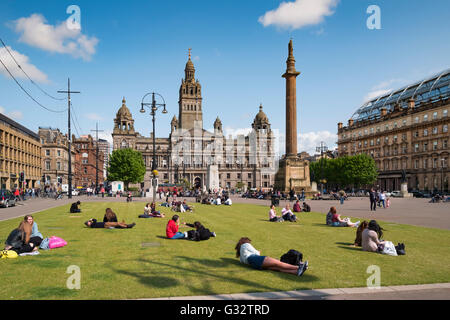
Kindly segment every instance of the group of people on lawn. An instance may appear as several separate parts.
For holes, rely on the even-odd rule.
[[[240,262],[259,270],[266,269],[302,276],[308,268],[308,261],[299,261],[296,265],[290,264],[268,256],[264,256],[252,246],[251,241],[248,237],[242,237],[235,246],[236,257],[240,258]],[[383,234],[382,229],[375,220],[352,223],[349,219],[342,219],[337,212],[335,207],[331,207],[326,219],[327,225],[341,227],[353,227],[357,228],[354,246],[361,246],[363,251],[379,252],[385,243],[381,238]],[[42,235],[39,231],[36,223],[31,215],[27,215],[17,228],[12,231],[5,243],[5,250],[13,250],[20,254],[37,250],[43,239]],[[166,237],[173,240],[178,239],[184,239],[197,241],[206,240],[216,236],[216,232],[212,232],[198,221],[192,223],[180,222],[180,216],[176,214],[166,223]],[[89,228],[110,228],[129,229],[135,227],[135,223],[127,224],[123,221],[119,222],[117,216],[111,208],[107,208],[102,223],[93,218],[84,223]],[[291,211],[288,203],[282,210],[282,215],[277,217],[275,205],[271,204],[269,212],[269,220],[273,222],[280,221],[286,221],[297,222],[297,216]],[[164,218],[165,214],[156,210],[155,202],[145,204],[144,213],[138,218]],[[304,202],[302,209],[298,200],[294,205],[294,212],[311,212],[310,206]],[[74,213],[81,212],[80,200],[72,204],[70,211]],[[195,229],[183,232],[178,229],[188,226]],[[179,204],[175,203],[175,206],[184,206],[185,201]],[[174,208],[175,198],[170,205]],[[168,198],[166,198],[166,204],[168,204]]]

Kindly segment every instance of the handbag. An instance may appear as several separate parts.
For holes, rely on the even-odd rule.
[[[49,240],[49,248],[52,249],[62,247],[67,245],[67,243],[64,239],[54,236],[52,236]]]
[[[394,245],[391,241],[386,241],[384,245],[384,247],[381,252],[383,254],[394,256],[398,256],[396,249]]]

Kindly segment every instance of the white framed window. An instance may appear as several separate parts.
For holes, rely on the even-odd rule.
[[[443,133],[447,133],[448,131],[448,125],[446,124],[444,125],[443,126],[442,131]]]
[[[425,122],[428,121],[428,114],[425,114],[423,117],[423,121]]]
[[[428,136],[428,129],[424,129],[423,134],[424,137]]]
[[[435,112],[433,114],[433,119],[437,119],[438,118],[438,114],[439,113]]]

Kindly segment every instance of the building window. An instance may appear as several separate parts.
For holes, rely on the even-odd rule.
[[[433,168],[437,168],[437,158],[434,158],[433,161]]]
[[[438,143],[439,142],[435,141],[433,143],[433,150],[437,150],[438,148],[437,149],[438,145]]]
[[[386,131],[389,130],[389,124],[387,124],[386,123],[385,128]]]
[[[61,151],[59,150],[57,150],[57,156],[60,157],[61,155]]]
[[[435,111],[433,114],[433,119],[437,119],[438,115],[437,111],[436,113]]]
[[[61,163],[59,162],[57,162],[56,165],[57,170],[61,170]]]
[[[368,130],[366,128],[364,131],[364,135],[367,135],[368,134]]]
[[[389,137],[385,137],[385,143],[388,143],[389,141]]]
[[[433,134],[437,134],[438,132],[438,127],[434,127],[433,130]]]
[[[419,160],[415,160],[414,167],[416,169],[418,169],[419,165]]]
[[[237,179],[241,179],[241,174],[239,172],[237,175]]]
[[[374,133],[374,129],[373,126],[370,130],[370,133],[373,134]]]
[[[443,133],[447,133],[448,131],[448,125],[446,124],[444,125],[443,126],[442,131]]]
[[[415,153],[416,152],[420,151],[419,150],[419,145],[417,142],[414,146]]]
[[[448,110],[446,109],[444,110],[443,111],[443,117],[447,117],[448,113]]]
[[[423,151],[427,151],[428,149],[428,143],[426,142],[424,142],[423,147]]]
[[[428,159],[424,159],[423,164],[423,168],[426,169],[428,168]]]
[[[362,143],[360,141],[358,144],[359,149],[360,148],[362,147]]]
[[[419,117],[415,117],[415,120],[414,118],[415,123],[419,123]]]
[[[443,149],[447,149],[448,145],[448,144],[447,140],[443,140]]]
[[[50,161],[47,161],[45,162],[46,166],[46,170],[50,170],[51,168]]]
[[[86,159],[82,159],[82,164],[88,164],[88,160]]]
[[[370,143],[371,146],[374,146],[374,140],[371,140]]]
[[[367,141],[368,140],[364,141],[364,147],[367,147],[368,144]]]
[[[376,143],[378,145],[380,145],[380,138],[377,138]]]
[[[249,179],[253,176],[252,175],[251,173],[248,173],[248,177]]]
[[[395,134],[393,139],[396,144],[397,141],[397,134],[396,136]]]
[[[87,174],[87,167],[84,167],[84,174]]]
[[[397,122],[394,122],[394,126],[392,127],[397,128]]]
[[[407,120],[406,119],[402,121],[403,126],[406,126],[407,124]]]
[[[423,121],[425,122],[428,121],[428,116],[426,113],[423,117]]]
[[[231,178],[231,174],[229,173],[227,173],[227,179],[230,179]]]
[[[414,132],[414,136],[415,138],[419,137],[419,132],[417,131]]]
[[[380,127],[377,127],[376,130],[378,132],[380,132]]]
[[[50,150],[47,149],[46,152],[46,156],[50,156]]]
[[[428,136],[428,129],[424,129],[423,135],[424,137]]]

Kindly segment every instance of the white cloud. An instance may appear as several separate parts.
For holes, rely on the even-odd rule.
[[[102,119],[104,118],[99,115],[95,113],[89,113],[85,115],[86,118],[90,120],[99,121],[104,120]]]
[[[29,17],[24,17],[14,21],[15,31],[21,34],[19,41],[46,51],[64,54],[69,54],[76,58],[81,58],[86,61],[90,60],[93,54],[95,54],[98,41],[97,37],[89,37],[81,33],[81,28],[67,28],[66,20],[55,26],[48,24],[44,16],[40,14],[33,14]]]
[[[391,90],[393,89],[381,89],[379,90],[375,90],[368,93],[364,98],[364,102],[367,102],[372,100],[380,96],[385,95],[393,91]]]
[[[0,58],[14,77],[18,78],[27,79],[25,75],[19,68],[16,63],[8,52],[7,49],[9,50],[14,58],[21,67],[29,76],[32,80],[37,82],[44,83],[48,83],[48,79],[46,74],[41,71],[35,66],[29,62],[29,58],[25,55],[22,54],[14,50],[10,47],[8,45],[6,50],[4,46],[0,48]],[[9,78],[10,76],[9,74],[3,66],[0,67],[0,72]]]
[[[329,150],[335,149],[337,140],[337,135],[328,131],[320,131],[314,132],[302,133],[298,135],[298,153],[305,151],[312,155],[316,154],[316,147],[320,146],[322,141],[325,143]]]
[[[294,2],[283,2],[277,9],[269,11],[259,18],[258,21],[266,27],[272,25],[283,28],[287,28],[298,29],[306,26],[320,24],[326,16],[330,16],[334,14],[333,10],[338,4],[339,0],[297,0]]]
[[[21,120],[23,117],[23,113],[20,111],[16,110],[10,111],[12,112],[7,112],[4,107],[0,106],[0,113],[1,113],[10,118],[17,121],[17,120]]]

